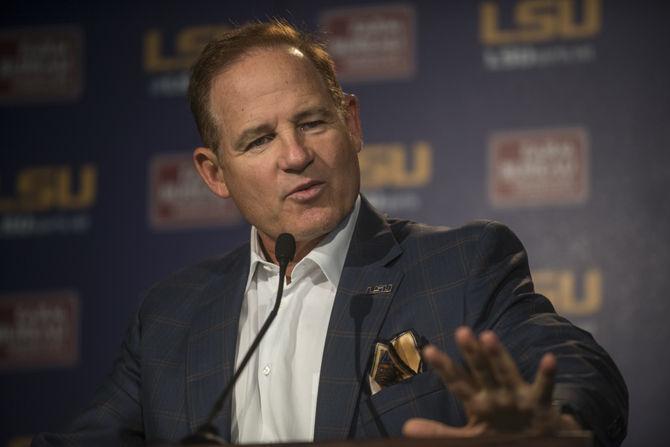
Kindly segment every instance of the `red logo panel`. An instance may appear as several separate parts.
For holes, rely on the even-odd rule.
[[[587,199],[589,191],[588,148],[588,137],[586,131],[580,128],[568,128],[496,133],[492,136],[489,143],[489,193],[491,201],[495,206],[503,207],[556,205],[582,203]]]
[[[51,291],[35,293],[19,293],[0,296],[0,370],[14,369],[60,367],[70,367],[75,365],[79,358],[79,344],[78,340],[79,324],[79,299],[74,291]]]
[[[321,29],[327,35],[329,52],[335,61],[338,77],[342,81],[360,81],[384,79],[402,79],[411,77],[415,71],[415,14],[412,5],[399,5],[364,7],[330,10],[323,13],[320,19]]]
[[[224,200],[214,195],[207,187],[199,176],[193,165],[190,153],[182,154],[161,154],[153,158],[150,165],[149,204],[149,215],[150,225],[155,229],[163,230],[218,226],[236,225],[242,222],[242,218],[232,200]]]
[[[33,102],[40,102],[56,100],[76,100],[81,94],[83,82],[82,58],[83,50],[83,39],[81,31],[75,27],[50,27],[48,28],[32,28],[4,31],[0,31],[0,103]]]

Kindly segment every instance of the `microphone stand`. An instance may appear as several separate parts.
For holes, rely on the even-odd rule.
[[[213,423],[223,409],[224,404],[227,398],[232,391],[238,379],[256,350],[267,331],[277,315],[280,307],[283,290],[286,271],[289,263],[293,258],[295,253],[295,241],[292,235],[283,232],[277,239],[275,246],[275,253],[276,257],[279,262],[279,282],[277,294],[274,306],[245,355],[228,384],[215,403],[205,423],[200,426],[194,433],[181,440],[181,445],[205,444],[212,445],[227,445],[226,441],[221,437],[219,432]]]

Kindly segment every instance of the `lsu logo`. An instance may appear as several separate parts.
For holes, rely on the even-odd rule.
[[[362,187],[366,189],[371,189],[387,187],[396,188],[414,188],[427,185],[432,179],[433,151],[431,145],[425,142],[417,142],[410,151],[404,144],[378,144],[366,145],[359,155]]]
[[[43,212],[55,210],[77,210],[87,208],[95,203],[97,192],[97,167],[92,164],[87,164],[80,167],[75,174],[72,166],[42,166],[25,168],[18,172],[15,183],[15,193],[13,197],[0,197],[0,213],[20,213]]]
[[[583,274],[580,291],[577,286],[578,275],[574,271],[568,270],[540,270],[532,273],[537,291],[550,299],[559,314],[575,316],[591,316],[601,311],[603,299],[602,284],[602,272],[598,269],[589,269]]]
[[[510,28],[502,25],[500,6],[498,1],[485,1],[480,4],[479,18],[480,40],[484,45],[498,45],[532,43],[536,43],[562,39],[567,40],[583,39],[594,36],[600,32],[602,25],[602,0],[518,0],[513,7]]]
[[[156,73],[172,71],[188,70],[197,58],[204,46],[211,40],[227,30],[227,26],[217,25],[207,25],[184,28],[175,35],[173,43],[173,55],[169,54],[163,31],[152,29],[146,32],[143,39],[143,58],[145,71],[149,73]]]

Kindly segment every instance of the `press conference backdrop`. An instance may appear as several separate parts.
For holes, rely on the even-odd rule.
[[[0,315],[1,445],[21,445],[35,432],[59,429],[84,406],[112,364],[128,320],[137,307],[141,291],[169,273],[203,258],[223,254],[248,238],[249,229],[232,204],[215,198],[197,179],[189,153],[200,142],[185,99],[188,68],[206,41],[234,24],[278,15],[310,30],[325,32],[344,87],[360,99],[365,145],[360,155],[363,192],[378,208],[390,214],[433,224],[457,226],[478,217],[505,221],[520,237],[528,248],[535,286],[549,297],[559,312],[593,333],[619,364],[632,395],[628,445],[668,445],[669,344],[670,146],[670,43],[668,2],[616,0],[465,0],[390,2],[313,1],[201,2],[4,2],[0,19],[0,242],[1,252]]]

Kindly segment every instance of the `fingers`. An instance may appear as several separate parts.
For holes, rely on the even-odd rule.
[[[452,393],[465,402],[481,390],[496,391],[495,398],[507,402],[513,395],[526,396],[522,399],[530,405],[550,406],[552,398],[557,359],[551,354],[547,354],[542,358],[534,382],[530,385],[523,379],[513,358],[492,331],[483,331],[478,340],[470,328],[460,326],[455,333],[456,341],[469,368],[469,373],[455,363],[444,353],[432,346],[426,347],[423,352],[424,360],[438,371]],[[504,390],[508,390],[514,394],[500,394]],[[498,406],[503,404],[497,402]]]
[[[550,405],[552,400],[552,399],[557,360],[553,354],[548,353],[544,355],[540,362],[536,376],[536,377],[531,387],[531,394],[534,400],[546,406]]]
[[[468,376],[462,368],[453,362],[448,355],[432,345],[428,345],[423,349],[422,354],[423,359],[433,367],[439,374],[451,392],[458,398],[463,401],[469,399],[476,391],[471,384]]]
[[[486,331],[481,334],[480,339],[485,352],[488,356],[488,360],[492,370],[493,375],[497,383],[506,388],[512,390],[517,388],[525,383],[514,360],[495,334],[491,331]]]
[[[549,433],[557,427],[560,421],[559,412],[551,406],[557,360],[553,354],[545,354],[540,361],[535,379],[532,383],[527,383],[520,373],[515,361],[496,335],[491,331],[483,331],[478,339],[468,327],[461,327],[455,333],[456,342],[469,368],[465,369],[453,362],[449,356],[432,346],[424,348],[423,357],[442,377],[450,391],[461,400],[468,415],[469,424],[465,427],[451,427],[435,421],[416,419],[408,421],[403,428],[403,433],[407,436],[418,437],[460,437],[477,436],[487,431],[523,431],[531,433]]]
[[[436,421],[419,418],[414,418],[409,420],[403,425],[402,432],[404,436],[411,437],[426,438],[449,437],[474,437],[483,434],[485,428],[484,424],[461,427],[452,427]]]
[[[481,343],[477,340],[472,331],[466,327],[461,327],[457,329],[455,336],[457,343],[465,360],[468,365],[473,376],[478,385],[485,389],[492,389],[497,387],[497,381],[488,358],[488,354],[484,350]]]

